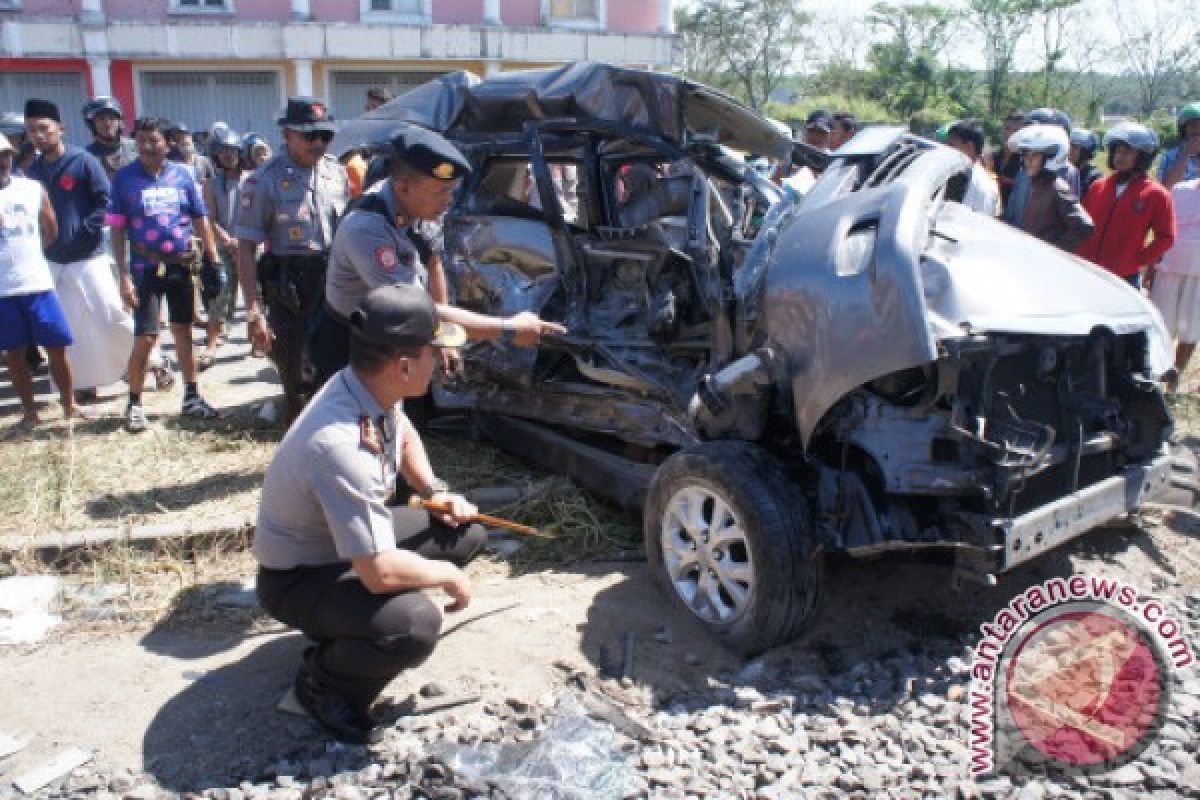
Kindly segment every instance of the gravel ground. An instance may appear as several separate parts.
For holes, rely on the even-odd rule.
[[[252,755],[197,783],[197,792],[182,795],[166,791],[151,776],[91,763],[33,794],[38,798],[80,797],[139,800],[170,796],[273,800],[387,798],[712,798],[956,797],[963,798],[1200,798],[1200,683],[1194,667],[1175,677],[1171,707],[1157,741],[1132,764],[1100,776],[1048,774],[1015,783],[1005,776],[976,781],[968,776],[966,693],[972,636],[930,636],[928,645],[831,672],[820,653],[769,654],[734,671],[719,671],[701,685],[675,690],[653,689],[626,679],[591,678],[563,663],[563,688],[534,700],[502,694],[460,698],[435,681],[381,713],[391,725],[383,742],[369,749],[324,741],[311,720],[280,715],[297,746],[256,774],[240,772],[254,763]],[[1200,640],[1200,591],[1169,601],[1169,612],[1186,625],[1192,641]],[[656,633],[657,644],[671,646],[671,629],[663,628]],[[22,796],[12,785],[1,786],[0,798]]]

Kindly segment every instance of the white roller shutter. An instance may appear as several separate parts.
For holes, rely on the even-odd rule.
[[[26,100],[36,97],[54,102],[58,106],[66,132],[66,138],[69,143],[82,146],[91,141],[91,136],[81,116],[81,108],[87,100],[84,78],[81,72],[0,72],[0,110],[23,112]]]
[[[218,120],[225,122],[238,133],[257,132],[271,142],[278,141],[276,120],[283,104],[279,88],[279,74],[271,71],[186,72],[172,71],[145,71],[140,73],[139,82],[141,93],[139,114],[146,116],[159,116],[185,124],[193,131],[207,130]]]
[[[337,120],[346,120],[356,118],[364,113],[367,90],[373,87],[380,87],[390,89],[394,95],[398,95],[437,77],[444,73],[438,72],[406,71],[345,71],[340,70],[331,72],[331,104]]]

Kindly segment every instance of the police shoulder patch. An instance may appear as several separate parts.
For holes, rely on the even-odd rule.
[[[375,258],[376,262],[381,269],[390,273],[395,271],[398,265],[398,258],[396,250],[393,246],[387,245],[376,248],[375,253]]]

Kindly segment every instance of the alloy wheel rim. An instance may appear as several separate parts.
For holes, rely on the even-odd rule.
[[[694,615],[709,623],[728,623],[743,613],[749,602],[754,580],[754,567],[742,521],[728,502],[717,493],[705,487],[692,486],[681,489],[671,496],[665,507],[660,533],[665,570],[674,590]]]

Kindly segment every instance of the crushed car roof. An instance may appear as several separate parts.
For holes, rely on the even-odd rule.
[[[669,74],[589,62],[578,62],[555,68],[507,72],[482,80],[467,70],[445,74],[342,126],[330,149],[338,156],[351,149],[383,142],[405,124],[414,124],[450,135],[519,133],[529,120],[566,118],[624,125],[636,131],[656,135],[683,147],[698,136],[747,152],[783,159],[790,153],[791,138],[776,125],[722,92]]]

